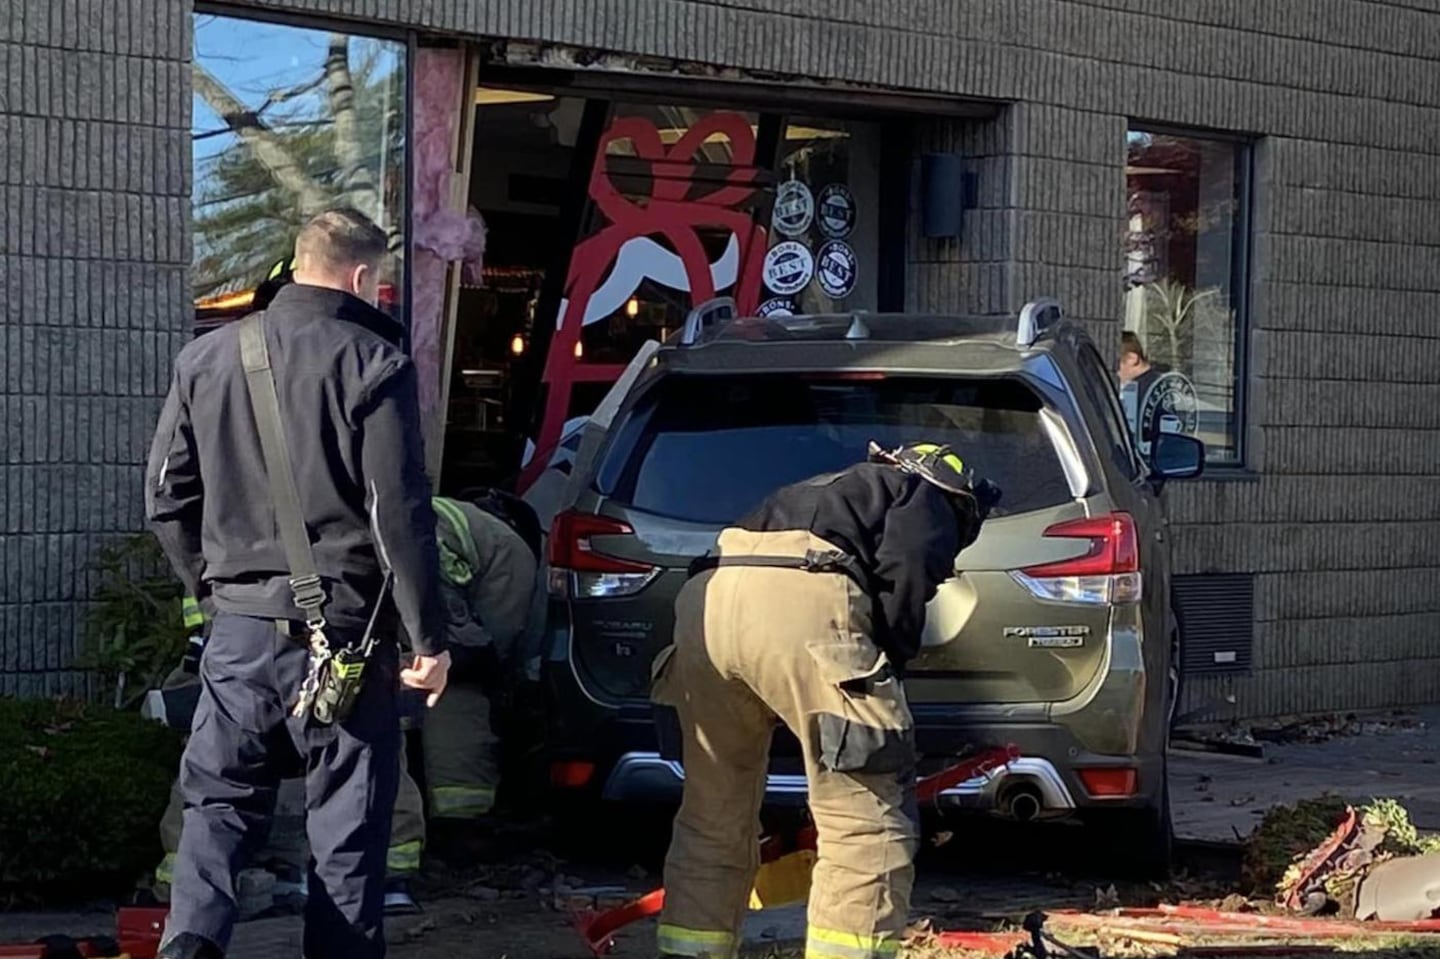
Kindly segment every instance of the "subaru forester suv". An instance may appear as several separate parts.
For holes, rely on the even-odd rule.
[[[942,767],[969,747],[1015,743],[1024,756],[1006,771],[961,784],[945,793],[944,803],[1023,820],[1075,817],[1123,832],[1124,846],[1158,866],[1169,856],[1169,817],[1164,755],[1177,678],[1179,634],[1171,606],[1168,532],[1157,490],[1165,479],[1198,476],[1204,448],[1192,438],[1165,433],[1147,465],[1136,452],[1109,369],[1083,328],[1064,319],[1055,301],[1036,301],[1012,319],[880,314],[735,319],[727,302],[701,307],[666,345],[648,344],[585,428],[549,542],[551,605],[547,671],[552,701],[552,784],[593,798],[621,802],[679,800],[684,774],[666,720],[648,701],[651,661],[671,640],[674,600],[692,560],[712,547],[719,531],[781,486],[862,461],[871,439],[888,448],[921,440],[949,444],[975,472],[1000,486],[1004,497],[929,607],[924,649],[906,671],[923,771]],[[783,729],[775,741],[767,799],[775,803],[804,801],[797,743]]]

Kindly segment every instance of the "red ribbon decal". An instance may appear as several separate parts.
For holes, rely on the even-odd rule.
[[[642,236],[664,240],[680,258],[687,277],[692,307],[716,296],[709,258],[699,232],[704,227],[730,230],[739,244],[741,264],[734,295],[741,313],[751,313],[758,303],[766,232],[742,206],[751,200],[759,187],[754,163],[756,142],[749,120],[737,113],[717,112],[700,119],[668,151],[655,124],[644,117],[617,117],[599,142],[588,189],[589,197],[608,223],[575,247],[564,287],[568,305],[549,347],[542,381],[547,387],[543,422],[535,443],[537,451],[521,477],[522,491],[542,472],[561,437],[574,383],[615,381],[623,373],[624,365],[584,363],[575,356],[575,347],[582,339],[584,314],[591,299],[612,268],[625,242]],[[637,201],[625,196],[609,177],[610,144],[629,140],[638,161],[648,162],[653,187],[651,195]],[[696,155],[706,141],[718,136],[729,140],[732,165],[718,188],[691,198],[697,168]]]

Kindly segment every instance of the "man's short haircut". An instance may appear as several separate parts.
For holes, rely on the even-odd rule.
[[[1121,355],[1133,354],[1142,362],[1147,362],[1147,357],[1140,339],[1133,331],[1122,331]]]
[[[295,253],[297,264],[303,269],[319,269],[325,271],[348,270],[361,264],[374,268],[379,265],[388,248],[388,237],[374,222],[357,210],[342,207],[324,211],[308,220],[297,235]]]

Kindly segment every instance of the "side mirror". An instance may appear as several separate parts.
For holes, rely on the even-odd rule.
[[[1156,438],[1149,458],[1154,475],[1161,479],[1189,479],[1198,477],[1203,473],[1205,462],[1205,444],[1194,437],[1176,433],[1160,433]]]

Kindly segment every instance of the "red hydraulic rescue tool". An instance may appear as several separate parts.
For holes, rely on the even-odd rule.
[[[665,894],[663,888],[653,891],[625,905],[601,912],[587,911],[576,915],[576,925],[587,946],[595,957],[604,957],[613,946],[613,936],[620,929],[630,924],[659,914],[663,909]],[[916,787],[917,803],[933,803],[944,791],[969,780],[995,772],[1020,758],[1019,749],[1013,745],[988,749],[918,781]],[[774,836],[763,839],[761,845],[761,874],[756,881],[757,889],[763,884],[765,871],[798,854],[813,852],[817,847],[817,834],[813,825],[804,827],[789,844]],[[798,861],[807,871],[812,858]]]

